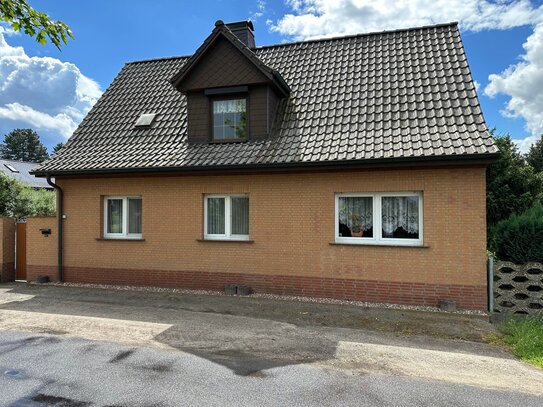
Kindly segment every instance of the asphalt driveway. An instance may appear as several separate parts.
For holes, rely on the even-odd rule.
[[[240,405],[465,405],[495,406],[516,404],[539,406],[543,404],[543,372],[520,362],[504,351],[480,341],[494,330],[484,317],[263,299],[156,292],[123,291],[68,287],[1,285],[0,290],[0,373],[0,404],[15,406],[57,406]]]

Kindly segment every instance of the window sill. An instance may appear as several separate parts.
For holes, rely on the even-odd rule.
[[[410,244],[378,243],[380,244],[372,243],[358,243],[342,242],[338,242],[332,241],[334,242],[329,242],[329,245],[341,245],[353,246],[376,247],[386,247],[409,248],[417,248],[419,249],[430,248],[430,246],[425,244]]]
[[[225,243],[223,242],[232,243],[254,243],[254,240],[242,239],[195,239],[199,242],[219,242]]]
[[[243,143],[248,141],[248,138],[238,139],[239,138],[229,139],[217,139],[211,138],[211,141],[210,139],[209,144],[215,144],[234,143]]]
[[[96,238],[97,241],[124,241],[122,242],[131,241],[141,242],[146,240],[143,238],[110,238],[102,237],[100,238]]]

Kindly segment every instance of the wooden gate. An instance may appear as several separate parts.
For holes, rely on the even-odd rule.
[[[26,223],[17,223],[16,234],[16,262],[15,266],[16,270],[16,280],[26,280]]]

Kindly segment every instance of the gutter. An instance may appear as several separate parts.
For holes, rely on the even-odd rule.
[[[274,163],[262,164],[257,163],[249,164],[240,164],[172,167],[138,167],[116,168],[104,168],[81,170],[58,170],[32,171],[31,174],[40,177],[51,175],[73,176],[78,175],[126,174],[141,173],[195,173],[225,171],[291,171],[324,170],[374,169],[386,167],[391,168],[418,166],[463,165],[487,165],[496,161],[501,153],[488,153],[483,155],[479,154],[470,154],[446,157],[441,156],[388,158],[344,161],[346,160],[326,161]]]
[[[58,195],[57,220],[58,224],[58,241],[57,246],[58,266],[58,270],[57,274],[59,282],[63,282],[63,189],[58,185],[51,180],[51,174],[46,174],[46,179],[48,184],[53,187],[57,191]]]

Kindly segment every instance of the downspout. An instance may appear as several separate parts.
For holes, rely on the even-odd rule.
[[[46,177],[47,183],[51,186],[57,191],[58,195],[57,222],[58,220],[58,242],[57,246],[58,264],[58,281],[61,282],[63,281],[63,189],[58,185],[51,181],[51,175],[47,174]]]

